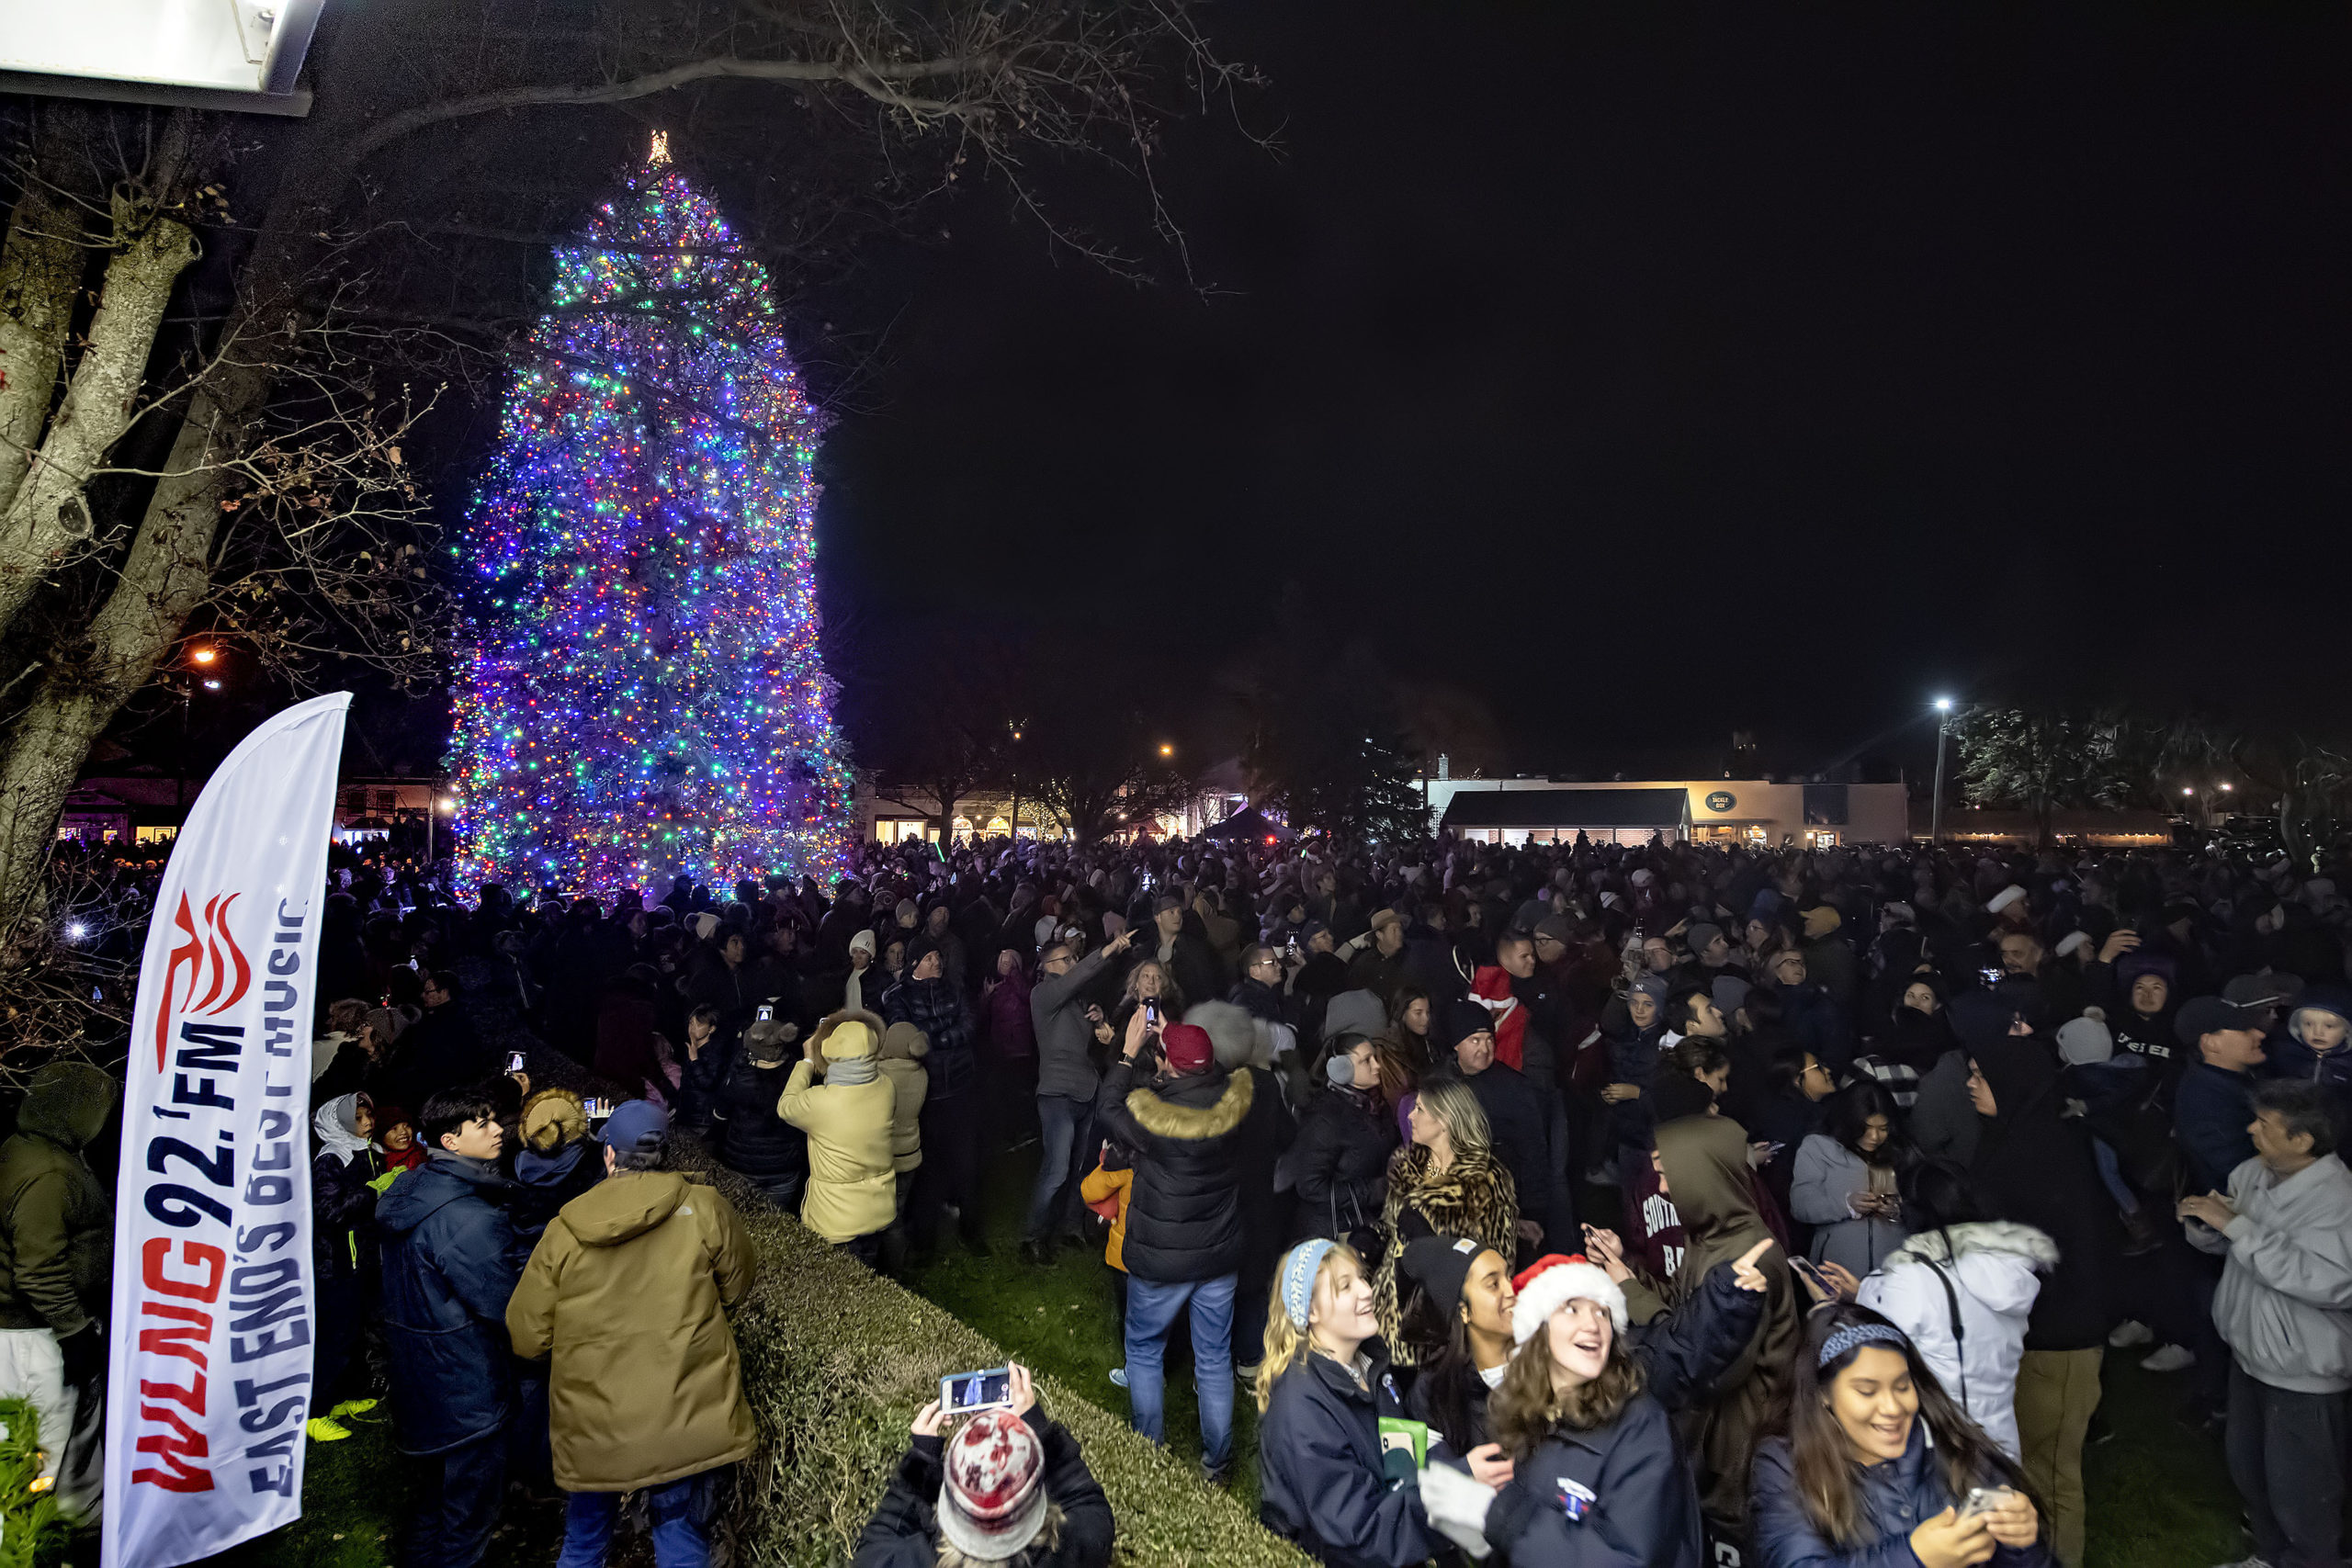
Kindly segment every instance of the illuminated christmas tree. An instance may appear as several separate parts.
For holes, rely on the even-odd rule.
[[[828,874],[849,849],[852,777],[831,714],[831,684],[821,668],[813,568],[814,457],[824,423],[787,349],[764,269],[741,254],[718,209],[671,166],[659,136],[651,156],[617,198],[597,211],[580,246],[559,251],[553,299],[517,368],[492,469],[471,512],[468,540],[470,637],[457,681],[454,752],[461,887],[494,881],[579,890],[658,886],[678,873],[717,884],[775,873]]]

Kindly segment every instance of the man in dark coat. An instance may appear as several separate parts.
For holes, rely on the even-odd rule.
[[[1242,1149],[1257,1089],[1256,1075],[1220,1070],[1208,1032],[1192,1024],[1170,1025],[1161,1037],[1166,1067],[1157,1082],[1137,1064],[1148,1040],[1148,1016],[1138,1008],[1130,1019],[1120,1061],[1104,1077],[1095,1107],[1097,1121],[1136,1156],[1122,1257],[1130,1277],[1125,1321],[1125,1350],[1133,1427],[1155,1443],[1162,1442],[1164,1345],[1178,1313],[1188,1306],[1198,1384],[1204,1474],[1221,1484],[1230,1462],[1235,1391],[1232,1338],[1238,1277],[1246,1247],[1238,1196]]]
[[[1462,1001],[1446,1010],[1436,1042],[1451,1052],[1451,1063],[1442,1056],[1432,1076],[1452,1072],[1466,1084],[1487,1115],[1496,1159],[1511,1173],[1520,1205],[1519,1235],[1540,1251],[1548,1237],[1555,1246],[1570,1245],[1579,1234],[1564,1179],[1563,1151],[1554,1145],[1547,1104],[1524,1075],[1496,1059],[1496,1041],[1488,1011],[1476,1001]]]
[[[382,1317],[390,1358],[396,1446],[420,1462],[406,1562],[443,1568],[469,1568],[484,1555],[503,1496],[508,1432],[518,1407],[504,1314],[526,1258],[506,1211],[514,1186],[498,1172],[503,1137],[495,1100],[476,1090],[435,1094],[422,1109],[418,1130],[427,1146],[427,1163],[397,1178],[377,1206],[377,1223],[383,1238]]]
[[[17,1133],[0,1149],[0,1394],[28,1399],[40,1416],[45,1474],[55,1480],[60,1504],[76,1513],[96,1506],[102,1487],[106,1340],[98,1317],[108,1306],[114,1219],[107,1190],[89,1168],[84,1151],[101,1133],[120,1092],[114,1079],[93,1066],[60,1063],[36,1073],[18,1114]]]
[[[908,945],[907,977],[883,994],[881,1010],[888,1024],[909,1024],[922,1032],[931,1046],[924,1064],[930,1085],[920,1114],[923,1157],[909,1203],[908,1233],[917,1258],[931,1254],[944,1206],[957,1206],[959,1235],[967,1253],[983,1258],[990,1252],[983,1235],[978,1179],[982,1115],[975,1046],[977,1032],[969,1005],[945,975],[945,953],[928,938],[918,936]]]
[[[2175,1136],[2183,1153],[2191,1194],[2227,1190],[2231,1173],[2256,1155],[2252,1136],[2254,1075],[2266,1059],[2261,1020],[2256,1010],[2237,1008],[2219,997],[2201,997],[2186,1003],[2176,1017],[2174,1028],[2192,1065],[2184,1071],[2175,1092]]]

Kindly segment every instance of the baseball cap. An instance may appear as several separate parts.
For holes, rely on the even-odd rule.
[[[659,1143],[666,1134],[670,1126],[670,1115],[662,1107],[648,1100],[631,1100],[617,1107],[597,1133],[599,1140],[619,1153],[634,1152]]]
[[[2205,1034],[2233,1029],[2261,1032],[2266,1023],[2259,1010],[2235,1004],[2221,997],[2205,996],[2195,998],[2184,1004],[2176,1017],[2176,1034],[2182,1044],[2195,1047]]]

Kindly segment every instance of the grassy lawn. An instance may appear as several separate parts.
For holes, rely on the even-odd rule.
[[[2115,1436],[2089,1450],[2085,1463],[2090,1504],[2089,1568],[2206,1568],[2237,1560],[2247,1549],[2218,1438],[2193,1431],[2175,1418],[2184,1388],[2178,1380],[2141,1372],[2135,1353],[2108,1357],[2102,1418]],[[1105,1410],[1124,1415],[1126,1396],[1107,1377],[1124,1360],[1109,1270],[1097,1250],[1065,1250],[1050,1269],[1022,1265],[1014,1254],[1036,1156],[1034,1144],[993,1161],[982,1193],[992,1258],[968,1258],[947,1232],[940,1258],[910,1280],[915,1289],[1032,1364],[1087,1390]],[[381,1411],[355,1421],[351,1440],[312,1448],[308,1465],[304,1518],[297,1525],[209,1561],[222,1568],[379,1568],[394,1561],[394,1539],[405,1508],[406,1481]],[[561,1536],[560,1508],[512,1496],[487,1562],[493,1568],[541,1568],[553,1562]],[[1196,1460],[1199,1450],[1196,1400],[1188,1350],[1171,1346],[1166,1427],[1171,1450]],[[1233,1491],[1254,1509],[1257,1495],[1256,1411],[1246,1390],[1238,1389]],[[644,1539],[623,1536],[615,1562],[650,1562]]]

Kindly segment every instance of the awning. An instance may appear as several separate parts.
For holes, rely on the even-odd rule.
[[[1681,829],[1687,822],[1688,794],[1682,789],[1626,789],[1464,790],[1453,795],[1441,823],[1448,829]]]

